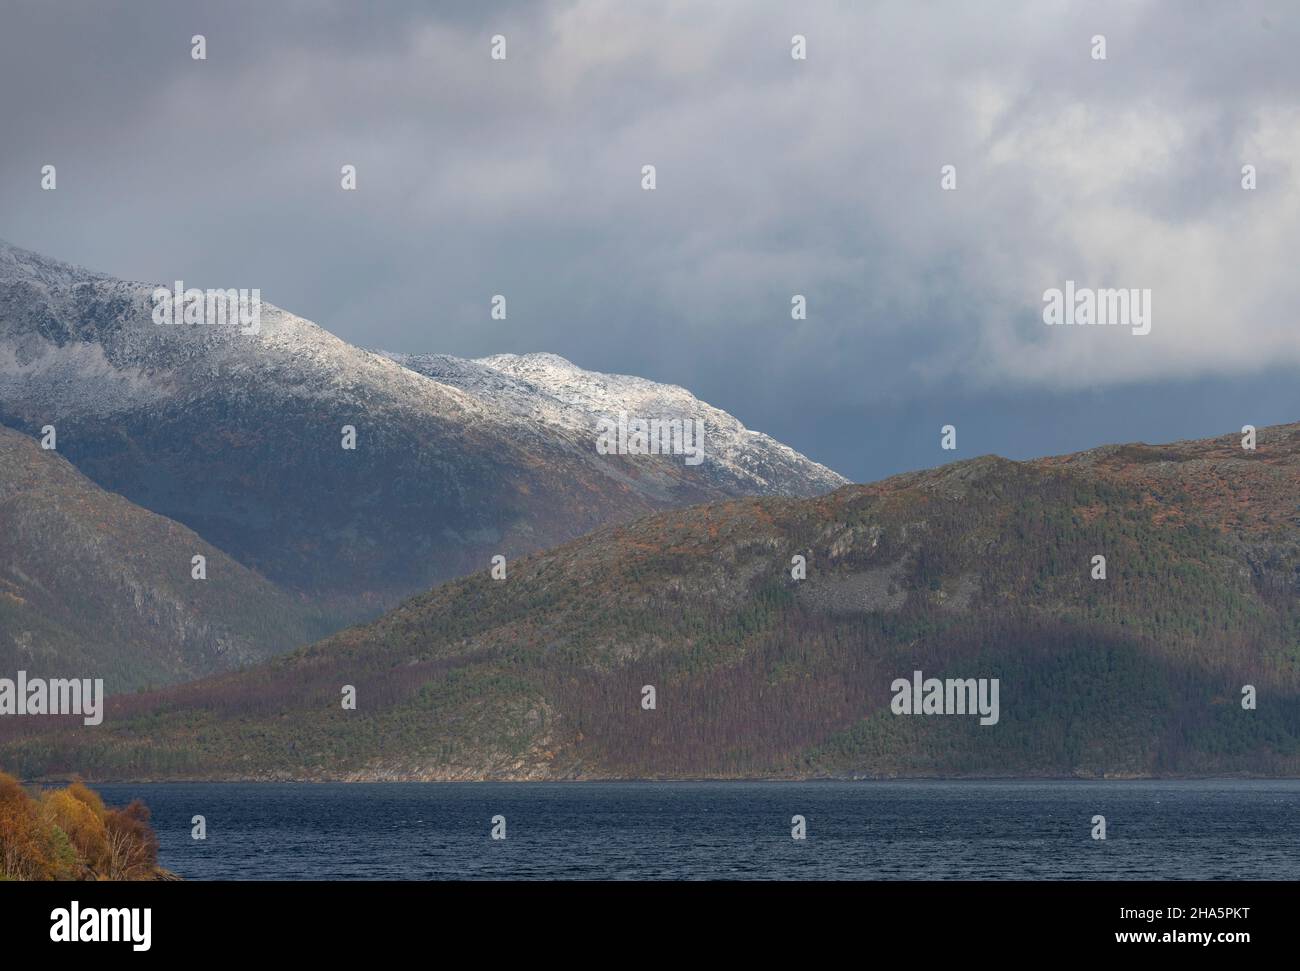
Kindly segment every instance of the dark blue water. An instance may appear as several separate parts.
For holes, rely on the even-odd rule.
[[[590,783],[198,784],[105,785],[99,788],[112,806],[140,796],[152,809],[164,866],[189,879],[931,879],[1300,879],[1300,780],[1285,781],[1125,782]],[[807,817],[807,841],[791,840],[791,816]],[[207,840],[191,839],[191,817],[206,816]],[[1106,816],[1107,840],[1091,839],[1093,815]],[[492,816],[506,817],[506,840],[491,840]]]

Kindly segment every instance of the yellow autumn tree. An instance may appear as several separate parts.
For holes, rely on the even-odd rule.
[[[44,826],[36,803],[30,798],[16,779],[4,773],[0,773],[0,879],[31,880],[53,879],[58,875],[55,861],[51,852],[53,841]]]
[[[42,799],[42,807],[45,820],[65,833],[77,856],[79,864],[92,873],[98,875],[107,873],[111,857],[105,824],[103,802],[80,783],[74,783],[72,787],[44,792]]]

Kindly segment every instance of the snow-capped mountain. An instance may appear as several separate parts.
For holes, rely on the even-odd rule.
[[[511,556],[552,545],[599,526],[666,508],[744,495],[823,493],[844,482],[838,476],[676,388],[632,378],[592,374],[552,356],[500,357],[479,361],[377,354],[349,345],[312,323],[263,301],[258,332],[244,334],[235,324],[157,324],[152,318],[154,284],[124,282],[0,243],[0,422],[34,435],[47,425],[56,427],[59,453],[103,487],[180,523],[282,586],[336,602],[345,615],[376,608],[446,578],[486,568],[493,554]],[[706,461],[690,467],[677,455],[598,455],[593,415],[625,408],[644,417],[701,416],[707,425]],[[345,448],[345,425],[355,429],[355,449]]]
[[[704,420],[706,461],[701,473],[735,494],[813,496],[844,486],[847,480],[770,437],[748,429],[735,417],[698,399],[686,389],[633,376],[588,371],[553,353],[505,354],[470,360],[443,355],[380,353],[414,371],[467,392],[500,412],[507,412],[588,444],[593,442],[601,419],[616,421],[620,413],[642,418]]]

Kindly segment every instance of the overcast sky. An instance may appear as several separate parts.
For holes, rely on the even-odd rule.
[[[128,279],[262,289],[263,297],[361,346],[463,355],[552,350],[586,367],[673,382],[859,481],[953,459],[939,448],[941,424],[958,426],[958,458],[993,452],[1017,458],[1125,441],[1198,437],[1300,418],[1300,6],[1293,2],[947,3],[714,2],[336,3],[59,2],[1,0],[0,18],[0,239]],[[1152,329],[1046,327],[1042,293],[1065,285],[1151,289]],[[57,165],[57,191],[40,191],[41,165]],[[340,189],[340,166],[357,165],[357,192]],[[490,320],[490,298],[507,296],[508,320]],[[790,319],[794,293],[808,298],[808,320]],[[791,35],[807,36],[807,60],[791,59]],[[207,60],[191,59],[191,35],[206,35]],[[940,168],[956,166],[957,190],[940,189]],[[642,191],[642,165],[656,165],[657,189]],[[490,58],[492,35],[506,36],[506,60]],[[1258,188],[1242,190],[1242,165],[1256,166]],[[1106,36],[1106,60],[1092,58],[1096,34]]]

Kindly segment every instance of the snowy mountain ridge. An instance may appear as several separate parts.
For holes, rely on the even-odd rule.
[[[0,423],[36,437],[46,425],[56,426],[58,452],[102,488],[182,525],[283,588],[337,606],[343,618],[378,609],[445,579],[480,570],[497,554],[513,557],[554,546],[611,522],[626,522],[663,509],[749,496],[823,494],[843,484],[841,477],[678,388],[631,377],[585,371],[553,355],[501,355],[474,362],[440,355],[380,354],[356,347],[302,318],[262,301],[259,328],[244,334],[237,322],[155,324],[152,297],[161,284],[122,281],[0,243]],[[678,454],[600,454],[596,447],[595,416],[614,417],[623,410],[639,418],[701,418],[705,425],[704,462],[688,466]],[[186,289],[211,281],[185,280]]]
[[[500,354],[472,360],[437,354],[410,354],[376,351],[402,366],[468,393],[497,409],[560,429],[593,447],[599,419],[616,419],[620,413],[643,419],[703,419],[706,428],[705,449],[707,461],[718,464],[718,472],[761,492],[784,491],[801,481],[825,492],[845,484],[848,480],[765,434],[750,430],[732,415],[701,400],[685,388],[628,375],[589,371],[554,353]]]
[[[259,334],[244,335],[237,328],[182,324],[162,327],[152,321],[152,293],[160,284],[123,281],[0,243],[0,401],[19,403],[24,413],[46,412],[52,417],[106,415],[173,397],[199,393],[207,382],[259,381],[264,391],[279,388],[287,395],[323,398],[355,395],[362,389],[381,389],[388,404],[399,407],[475,413],[490,421],[477,400],[450,387],[435,387],[382,358],[352,346],[311,322],[263,301]]]
[[[264,301],[259,332],[248,336],[234,327],[153,323],[151,294],[159,284],[122,281],[0,242],[0,402],[33,422],[91,415],[100,417],[204,394],[215,381],[228,393],[250,383],[263,395],[365,401],[406,412],[430,412],[496,427],[511,437],[532,437],[540,430],[518,424],[538,422],[576,448],[591,450],[596,420],[623,412],[642,418],[702,418],[706,427],[706,464],[717,463],[711,472],[741,492],[806,494],[833,489],[848,481],[681,388],[633,376],[588,371],[553,353],[501,354],[470,361],[445,355],[372,352],[351,345],[311,322]]]

